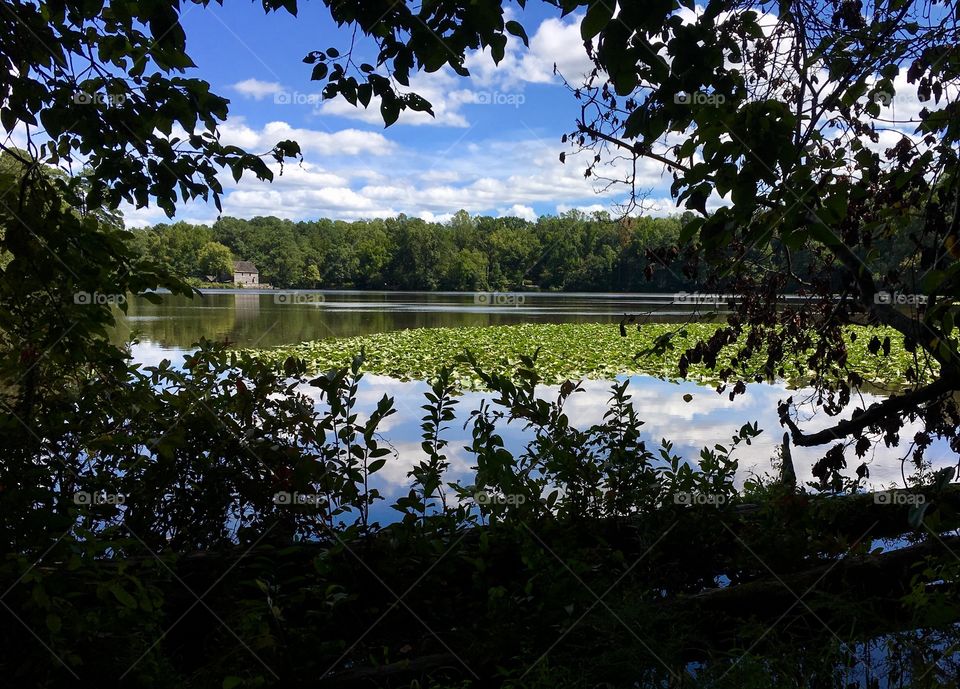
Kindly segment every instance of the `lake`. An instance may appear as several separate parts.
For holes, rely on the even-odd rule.
[[[141,298],[133,298],[117,336],[140,340],[130,348],[135,361],[152,366],[166,358],[179,365],[185,352],[201,337],[228,342],[240,347],[270,347],[323,338],[352,336],[406,328],[506,325],[528,322],[608,322],[613,329],[625,313],[639,314],[641,321],[687,320],[695,314],[692,305],[674,303],[673,295],[639,294],[523,294],[523,299],[504,304],[507,299],[464,293],[362,292],[357,291],[281,292],[246,290],[212,290],[193,299],[164,293],[161,304],[152,304]],[[739,451],[741,480],[752,474],[772,473],[771,461],[784,435],[776,411],[778,402],[791,395],[798,401],[810,396],[808,391],[791,390],[782,384],[750,384],[745,395],[732,400],[694,382],[670,382],[647,376],[629,376],[633,402],[645,424],[644,440],[657,445],[662,437],[675,442],[674,452],[695,463],[702,447],[728,442],[735,431],[746,422],[757,421],[764,434]],[[405,491],[407,470],[423,457],[419,428],[427,385],[421,381],[400,381],[383,376],[366,375],[360,389],[361,412],[372,408],[383,393],[394,397],[397,411],[382,428],[386,440],[397,450],[399,457],[376,475],[387,500]],[[471,431],[463,428],[463,418],[485,395],[473,391],[460,397],[458,420],[449,425],[451,477],[468,482],[472,457],[464,449]],[[585,381],[584,390],[569,401],[568,414],[578,426],[599,423],[609,396],[610,381]],[[871,487],[901,483],[901,457],[908,452],[903,448],[876,447],[868,457]],[[798,480],[811,480],[810,468],[826,448],[794,448]],[[805,427],[811,431],[826,427],[836,421],[808,404],[802,407]],[[956,456],[938,440],[927,453],[937,467],[956,464]],[[502,430],[509,447],[517,452],[528,434],[513,425]],[[906,426],[900,436],[909,439],[921,426],[918,422]],[[848,450],[849,474],[861,462]],[[556,396],[556,387],[542,386],[545,400]],[[858,406],[880,399],[864,392]],[[700,306],[700,313],[712,307]]]
[[[228,341],[242,347],[270,347],[317,339],[354,336],[407,328],[453,327],[507,325],[528,322],[618,322],[625,313],[638,314],[642,320],[675,321],[687,319],[697,310],[703,313],[711,306],[686,304],[685,297],[668,294],[606,294],[329,291],[208,290],[194,299],[163,293],[161,304],[153,304],[142,298],[132,298],[122,330],[123,337],[131,335],[173,352],[188,348],[202,337]]]

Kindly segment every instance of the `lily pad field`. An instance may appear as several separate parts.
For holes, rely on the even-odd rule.
[[[616,325],[597,323],[567,323],[455,328],[425,328],[401,330],[354,337],[322,339],[289,346],[257,350],[257,356],[278,363],[292,356],[303,359],[314,373],[348,365],[354,357],[363,351],[363,370],[404,380],[430,380],[445,366],[454,366],[454,382],[460,389],[477,389],[482,382],[462,356],[468,350],[484,371],[502,373],[512,371],[522,356],[535,356],[535,368],[543,383],[558,383],[568,379],[613,378],[619,374],[642,374],[668,379],[681,378],[679,362],[684,351],[714,333],[719,326],[708,322],[681,326],[670,324],[647,324],[628,329],[623,337]],[[907,383],[906,372],[914,362],[912,354],[904,349],[892,329],[850,326],[846,334],[848,370],[874,387],[896,389]],[[717,383],[716,371],[732,362],[737,345],[726,346],[713,371],[700,364],[691,364],[685,378],[705,384]],[[797,357],[783,362],[784,379],[797,387],[809,382],[803,358]],[[748,377],[762,374],[762,362],[756,357],[740,369]],[[889,354],[871,351],[871,341],[881,341],[891,336]]]

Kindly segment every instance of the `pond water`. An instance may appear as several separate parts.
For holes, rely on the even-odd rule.
[[[642,320],[668,321],[688,319],[696,308],[701,314],[715,305],[689,305],[673,294],[600,294],[335,291],[207,290],[202,296],[191,298],[163,293],[161,304],[153,304],[142,298],[133,298],[120,330],[120,337],[134,336],[174,353],[189,347],[202,337],[228,341],[242,347],[269,347],[319,339],[362,335],[409,328],[488,326],[536,322],[618,322],[625,313],[638,314]]]
[[[167,358],[177,365],[193,343],[202,337],[227,341],[243,347],[269,347],[322,338],[350,336],[404,328],[500,325],[528,322],[609,322],[614,329],[624,313],[640,313],[652,321],[689,319],[692,313],[689,307],[673,304],[671,295],[561,294],[524,294],[523,304],[497,305],[469,293],[305,292],[294,295],[287,293],[218,290],[193,299],[164,295],[159,306],[135,297],[117,336],[137,338],[131,349],[135,361],[152,366]],[[674,453],[695,464],[703,447],[726,442],[746,422],[758,422],[763,434],[737,451],[741,481],[751,474],[773,474],[771,459],[784,434],[776,413],[778,402],[789,396],[801,401],[810,393],[775,384],[749,384],[746,394],[732,400],[694,382],[670,382],[647,376],[629,376],[632,399],[645,426],[644,439],[656,446],[663,437],[674,443]],[[389,501],[407,490],[409,467],[424,458],[420,445],[420,426],[427,383],[417,381],[405,382],[369,373],[360,384],[360,414],[373,408],[384,393],[394,398],[397,413],[387,419],[381,431],[400,456],[377,474],[376,482]],[[478,407],[484,393],[464,393],[457,406],[458,416],[446,433],[451,467],[450,480],[469,482],[473,457],[465,449],[471,430],[463,427],[469,411]],[[584,381],[584,391],[573,396],[567,407],[569,417],[581,428],[601,421],[612,381]],[[901,482],[901,469],[909,475],[912,465],[902,467],[901,458],[909,452],[904,448],[875,448],[866,458],[873,488]],[[825,452],[825,448],[794,448],[793,454],[799,481],[813,480],[810,471],[815,460]],[[802,408],[806,429],[813,431],[831,425],[832,419],[808,404]],[[958,459],[944,443],[935,443],[927,455],[938,466],[953,466]],[[501,430],[509,449],[519,453],[528,434],[512,424]],[[864,393],[855,405],[866,406],[880,397]],[[850,475],[860,462],[850,449],[847,454]],[[557,387],[543,386],[542,397],[555,399]],[[900,437],[911,439],[920,424],[906,427]]]

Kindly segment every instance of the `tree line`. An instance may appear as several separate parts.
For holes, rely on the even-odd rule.
[[[588,214],[575,210],[554,216],[546,215],[533,222],[516,217],[472,216],[460,210],[445,224],[402,215],[393,218],[350,221],[325,219],[298,222],[272,217],[257,217],[247,220],[224,216],[210,226],[185,223],[161,224],[135,231],[136,245],[143,256],[150,256],[176,275],[197,280],[230,272],[231,260],[250,260],[260,269],[260,282],[283,288],[438,290],[502,290],[535,289],[562,291],[646,291],[682,289],[689,286],[679,267],[655,260],[656,271],[647,270],[650,251],[662,252],[677,244],[686,216],[615,218],[604,212]]]
[[[516,217],[471,216],[461,209],[443,224],[401,214],[393,218],[350,221],[326,219],[296,222],[271,216],[242,219],[226,216],[209,225],[165,223],[133,231],[135,250],[141,257],[155,261],[172,274],[202,286],[209,276],[229,283],[234,259],[252,261],[260,272],[260,282],[277,288],[421,290],[513,290],[643,292],[697,290],[739,290],[735,283],[707,284],[699,270],[703,265],[694,252],[680,250],[684,225],[694,217],[692,212],[664,217],[645,216],[618,218],[602,211],[588,214],[575,209],[558,215],[542,215],[535,222]],[[763,250],[748,250],[739,260],[731,253],[730,260],[759,273],[778,274],[787,279],[784,288],[792,292],[802,291],[809,280],[822,278],[823,258],[805,246],[788,253],[779,246]],[[889,238],[876,240],[877,260],[883,272],[903,270],[912,251],[901,243]]]

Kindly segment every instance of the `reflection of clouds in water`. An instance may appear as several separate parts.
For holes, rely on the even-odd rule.
[[[169,360],[174,367],[179,368],[183,366],[186,351],[181,349],[170,349],[149,341],[143,341],[130,344],[130,349],[132,360],[141,366],[141,369],[152,366],[158,366],[164,359]]]
[[[395,413],[384,420],[378,427],[382,445],[387,445],[396,451],[396,456],[388,456],[386,464],[370,480],[371,487],[379,489],[389,504],[409,490],[411,479],[408,474],[415,465],[428,458],[421,446],[422,418],[427,412],[420,407],[428,401],[423,396],[431,387],[423,381],[404,382],[389,377],[365,373],[357,390],[357,424],[364,424],[383,395],[394,398]],[[469,431],[463,432],[463,420],[457,419],[450,423],[442,436],[450,441],[443,451],[450,465],[444,477],[444,483],[460,480],[463,484],[472,483],[474,460],[465,450],[463,440],[469,436]],[[319,410],[325,411],[329,406],[321,398],[320,389],[303,384],[298,390],[315,401]],[[469,402],[459,397],[455,409],[466,414],[474,407],[469,404],[479,403],[479,396]],[[379,509],[378,518],[386,518]]]
[[[408,475],[412,468],[421,461],[427,460],[426,454],[418,441],[391,442],[391,446],[397,451],[398,457],[389,457],[383,468],[374,475],[371,483],[382,490],[387,489],[391,492],[397,487],[409,487],[411,480]],[[442,451],[450,465],[444,476],[444,484],[459,481],[464,485],[473,484],[474,459],[460,443],[450,443]],[[445,492],[451,492],[444,487]]]
[[[777,403],[791,396],[801,401],[805,391],[790,390],[785,385],[749,384],[746,393],[731,402],[727,394],[717,394],[714,389],[687,382],[675,383],[644,376],[633,376],[627,389],[639,417],[644,421],[643,436],[651,450],[656,450],[662,438],[672,441],[674,453],[696,465],[701,449],[719,444],[729,445],[732,436],[743,424],[756,421],[763,433],[749,445],[741,444],[735,454],[740,462],[740,482],[752,474],[773,474],[772,462],[785,430],[779,425]],[[398,413],[390,417],[386,437],[401,455],[397,468],[384,476],[385,481],[400,492],[410,484],[406,474],[412,464],[425,457],[420,445],[420,419],[424,413],[419,407],[426,402],[422,395],[429,387],[423,382],[406,383],[382,376],[365,376],[360,387],[367,410],[385,393],[396,398]],[[470,442],[470,428],[462,428],[467,416],[488,394],[472,392],[458,398],[457,419],[450,424],[445,436],[449,440],[448,453],[457,472],[449,479],[462,478],[466,483],[473,457],[461,448]],[[583,390],[568,399],[564,409],[573,423],[582,429],[601,422],[609,401],[611,381],[583,381]],[[875,488],[901,482],[901,458],[908,446],[889,448],[882,445],[867,455],[870,471],[870,486]],[[862,399],[856,398],[839,417],[830,417],[806,405],[802,408],[803,428],[810,432],[830,426],[839,418],[846,418],[855,407],[870,405],[880,397],[864,394]],[[829,449],[828,445],[817,448],[791,448],[799,482],[812,481],[812,465]],[[531,434],[515,422],[500,430],[508,449],[518,454]],[[952,466],[957,459],[944,442],[938,441],[926,453],[936,466]],[[542,386],[537,397],[552,401],[556,399],[559,386]],[[850,448],[847,452],[848,472],[851,476],[861,461]],[[908,440],[920,429],[920,422],[913,422],[904,427],[901,437]],[[682,399],[687,393],[694,396],[689,403]]]
[[[377,430],[383,435],[392,430],[411,428],[417,430],[426,412],[420,408],[426,401],[424,393],[430,391],[430,386],[422,381],[403,382],[390,377],[371,374],[364,374],[356,394],[357,413],[358,417],[357,423],[362,424],[368,420],[370,412],[374,410],[383,396],[393,397],[395,413],[382,421]],[[329,405],[322,399],[320,389],[307,384],[298,386],[298,391],[313,400],[319,409],[326,411]]]
[[[674,421],[689,421],[724,410],[747,410],[751,403],[746,398],[738,398],[733,402],[719,395],[712,389],[684,383],[676,383],[645,376],[633,376],[627,389],[631,401],[643,420],[647,420],[651,412]],[[566,408],[569,416],[581,427],[601,423],[611,396],[611,381],[589,380],[582,383],[584,392],[573,395],[567,403]],[[537,395],[543,399],[555,400],[558,388],[550,385]],[[683,394],[693,394],[694,398],[690,403],[683,400]]]
[[[777,404],[791,395],[799,404],[808,399],[809,391],[787,389],[786,385],[748,384],[746,393],[731,402],[727,394],[717,394],[714,389],[689,382],[676,383],[645,376],[632,376],[627,391],[640,419],[644,420],[643,437],[654,452],[663,438],[674,442],[673,452],[695,465],[702,448],[729,443],[732,435],[745,423],[756,421],[763,433],[748,446],[742,444],[735,454],[740,463],[739,479],[773,473],[771,462],[784,434],[777,413]],[[431,388],[423,381],[403,382],[387,376],[364,374],[357,392],[358,423],[363,423],[384,394],[394,398],[396,412],[379,425],[380,435],[399,452],[374,478],[389,503],[408,490],[410,467],[427,457],[420,446],[424,395]],[[470,441],[470,428],[464,428],[465,419],[490,393],[469,392],[457,398],[456,417],[443,436],[450,442],[445,450],[451,464],[447,480],[471,483],[474,458],[464,448]],[[874,447],[867,456],[870,474],[869,486],[876,488],[901,483],[901,457],[908,452],[909,441],[923,426],[917,421],[908,423],[901,432],[901,447]],[[566,401],[565,410],[572,423],[581,428],[601,423],[611,395],[611,381],[585,380],[582,389]],[[800,407],[801,427],[808,432],[819,431],[848,416],[855,407],[866,407],[881,398],[865,393],[852,401],[839,417],[830,417],[806,403]],[[143,367],[156,365],[168,358],[176,368],[182,366],[184,351],[166,349],[150,341],[131,345],[132,358]],[[812,480],[811,467],[831,445],[814,448],[791,447],[798,480],[803,483]],[[531,435],[516,422],[499,429],[508,449],[518,455]],[[935,441],[926,454],[935,467],[953,466],[958,458],[943,441]],[[540,386],[537,397],[554,402],[560,386]],[[299,389],[325,411],[318,389],[304,384]],[[861,461],[850,448],[846,453],[848,475],[852,475]],[[687,393],[694,396],[689,403],[682,399]],[[909,475],[912,467],[909,463],[904,472]]]

